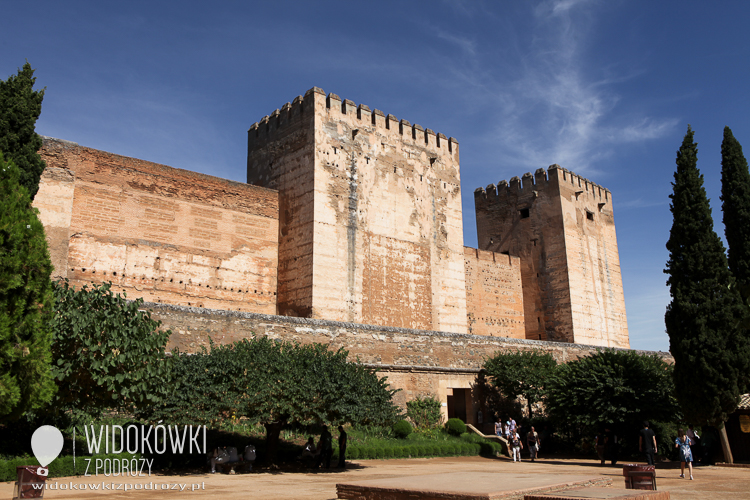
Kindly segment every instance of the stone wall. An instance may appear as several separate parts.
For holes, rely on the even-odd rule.
[[[446,404],[454,389],[468,390],[466,414],[469,423],[475,422],[478,401],[475,384],[477,375],[485,359],[499,351],[540,350],[548,352],[561,364],[594,353],[600,347],[588,345],[418,330],[311,319],[175,306],[150,303],[142,307],[152,311],[152,318],[162,321],[162,328],[172,330],[168,348],[178,347],[184,352],[194,352],[209,345],[209,337],[219,344],[230,343],[257,335],[306,344],[316,342],[328,345],[330,349],[344,348],[349,351],[349,359],[358,360],[374,367],[379,374],[386,377],[393,388],[401,389],[396,398],[397,403],[403,405],[407,401],[422,395],[433,395]],[[666,359],[672,359],[668,353],[658,353]]]
[[[525,338],[524,314],[520,259],[517,257],[465,247],[465,261],[468,333],[479,335],[490,335],[513,338]]]
[[[45,227],[57,276],[68,278],[74,286],[111,281],[115,291],[124,292],[131,298],[141,297],[148,301],[275,314],[276,310],[276,281],[278,234],[278,194],[273,191],[87,148],[69,142],[46,138],[40,154],[47,163],[34,204]]]
[[[610,192],[554,164],[549,169],[549,179],[544,169],[518,177],[475,190],[475,199],[479,248],[520,256],[526,331],[526,338],[541,339],[615,347],[629,347],[629,341]]]
[[[282,230],[280,262],[292,261],[299,280],[311,285],[311,298],[301,307],[285,312],[286,291],[282,290],[284,270],[280,270],[279,295],[280,312],[299,316],[403,327],[466,332],[466,304],[458,146],[455,140],[383,113],[314,88],[249,128],[248,181],[280,190],[282,206],[303,207],[304,228],[297,230],[296,221],[281,217]],[[300,242],[285,249],[285,241],[293,236]],[[308,154],[312,135],[313,162]],[[283,183],[284,178],[293,180],[293,187]],[[304,157],[296,152],[304,148]]]

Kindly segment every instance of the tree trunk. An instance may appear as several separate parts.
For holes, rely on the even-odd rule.
[[[270,423],[264,424],[267,433],[266,436],[266,451],[264,459],[264,463],[271,464],[275,462],[275,461],[278,448],[280,433],[283,427],[283,424],[279,422]]]
[[[725,425],[723,423],[719,430],[721,444],[725,461],[725,462],[729,464],[733,464],[733,458],[726,431]]]
[[[527,397],[527,399],[528,416],[530,422],[533,416],[532,411],[532,401],[531,399]]]

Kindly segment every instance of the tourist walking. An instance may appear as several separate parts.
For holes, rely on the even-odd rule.
[[[690,479],[693,480],[692,454],[690,446],[691,442],[681,427],[678,431],[678,436],[675,442],[675,448],[679,448],[679,453],[681,464],[681,472],[680,477],[684,478],[685,467],[686,463],[688,464]]]
[[[514,432],[511,436],[511,442],[513,458],[514,463],[515,461],[521,462],[520,450],[523,448],[520,436],[519,436],[518,432]]]
[[[502,437],[503,433],[502,428],[502,424],[501,420],[497,420],[495,423],[495,434]]]
[[[347,443],[348,436],[343,427],[344,426],[339,425],[338,429],[340,433],[338,444],[339,444],[339,461],[337,467],[340,468],[345,468],[345,459]]]
[[[537,457],[538,452],[540,444],[540,442],[538,434],[535,430],[534,426],[531,426],[531,428],[527,435],[527,443],[530,455],[531,462],[534,462]]]
[[[649,421],[643,421],[643,428],[640,432],[639,443],[639,448],[640,452],[645,453],[648,465],[654,465],[654,456],[657,451],[657,445],[654,431],[649,428]]]

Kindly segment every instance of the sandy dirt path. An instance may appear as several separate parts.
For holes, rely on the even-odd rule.
[[[171,476],[157,475],[142,478],[86,477],[49,479],[50,486],[57,484],[58,490],[47,489],[44,499],[85,499],[104,498],[139,500],[161,498],[182,498],[200,500],[235,498],[271,500],[331,500],[336,498],[336,483],[393,477],[468,471],[525,474],[538,474],[606,476],[612,478],[614,487],[624,487],[621,467],[598,466],[598,462],[575,459],[554,459],[515,463],[506,458],[494,459],[475,457],[386,460],[355,460],[347,470],[314,471],[301,473],[279,472],[257,472],[236,475],[212,474],[178,475]],[[657,487],[669,491],[673,500],[713,499],[732,500],[750,500],[750,468],[699,467],[695,469],[694,481],[679,478],[679,464],[662,464],[657,467]],[[0,500],[12,498],[13,483],[0,483]],[[71,484],[80,487],[85,484],[99,484],[99,491],[71,490]],[[131,490],[101,489],[101,484],[124,483]],[[145,490],[150,485],[157,489]]]

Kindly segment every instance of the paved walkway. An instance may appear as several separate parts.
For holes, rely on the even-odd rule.
[[[532,463],[528,461],[515,463],[506,458],[454,457],[448,458],[386,460],[357,460],[345,472],[336,470],[301,473],[266,472],[234,475],[204,474],[177,476],[153,476],[149,478],[81,477],[49,480],[50,484],[70,488],[70,484],[76,485],[125,483],[132,491],[116,490],[94,491],[82,490],[47,490],[44,499],[82,499],[105,498],[141,500],[166,497],[202,500],[215,500],[235,497],[268,500],[332,500],[336,498],[336,483],[405,476],[465,472],[486,472],[537,475],[559,475],[563,481],[565,476],[607,476],[612,478],[614,487],[624,487],[621,467],[598,466],[598,461],[545,459]],[[745,500],[750,497],[750,468],[700,467],[695,469],[694,481],[679,478],[679,464],[657,465],[657,487],[669,491],[673,500],[695,500],[702,499]],[[0,483],[0,500],[12,498],[13,483]],[[141,489],[151,484],[159,491]],[[190,491],[194,484],[196,491]]]

